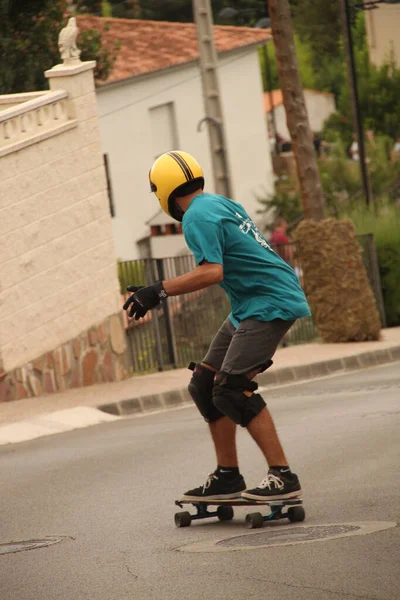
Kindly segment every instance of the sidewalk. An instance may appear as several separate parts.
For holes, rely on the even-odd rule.
[[[177,369],[158,373],[134,377],[117,383],[102,384],[51,395],[0,404],[0,444],[38,437],[33,430],[44,431],[46,423],[51,425],[49,433],[57,433],[55,423],[67,420],[66,428],[60,425],[60,431],[107,420],[130,414],[137,414],[183,406],[192,402],[186,388],[191,375],[187,369]],[[321,376],[340,371],[357,369],[400,360],[400,327],[383,330],[381,341],[340,344],[322,344],[316,343],[292,346],[278,349],[274,357],[274,366],[256,379],[261,386],[285,383]],[[32,435],[26,437],[22,434],[13,437],[12,423],[18,423],[29,435],[29,426],[32,430]],[[78,413],[74,414],[69,410],[79,408]],[[81,407],[88,407],[84,412]]]

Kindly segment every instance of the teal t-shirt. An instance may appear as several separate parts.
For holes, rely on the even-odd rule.
[[[261,321],[268,321],[278,318],[285,320],[291,320],[311,315],[306,299],[294,270],[273,251],[240,204],[222,196],[205,193],[195,197],[184,215],[182,223],[185,240],[199,265],[204,261],[221,264],[224,270],[224,277],[221,286],[227,293],[231,303],[232,311],[230,318],[236,328],[241,321],[249,318]]]

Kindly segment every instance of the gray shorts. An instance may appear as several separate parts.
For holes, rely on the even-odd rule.
[[[272,358],[281,340],[293,324],[294,320],[289,321],[278,319],[263,322],[251,319],[243,320],[236,329],[228,317],[214,338],[206,355],[202,362],[211,366],[220,371],[232,374],[246,374],[266,363]]]

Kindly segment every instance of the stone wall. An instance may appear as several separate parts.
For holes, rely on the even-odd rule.
[[[129,375],[129,363],[125,330],[122,323],[121,315],[114,315],[94,326],[65,343],[30,362],[7,373],[0,374],[0,402],[4,402],[49,394],[83,386],[122,380]]]
[[[93,72],[95,62],[77,62],[72,65],[59,65],[47,72],[51,90],[40,94],[7,96],[4,103],[0,103],[0,361],[3,371],[15,373],[17,368],[30,363],[50,352],[53,362],[57,360],[55,348],[69,347],[70,341],[121,310],[115,254],[103,156],[100,140]],[[50,388],[53,380],[47,367],[46,384],[37,372],[30,374],[31,387],[46,386]],[[24,379],[18,387],[29,389]],[[93,353],[83,360],[89,364]]]

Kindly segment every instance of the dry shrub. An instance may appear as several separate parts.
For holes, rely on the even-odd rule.
[[[304,273],[304,289],[312,309],[321,338],[325,342],[342,342],[378,340],[380,335],[380,320],[375,300],[362,259],[361,250],[356,238],[353,223],[349,220],[336,221],[334,218],[321,221],[305,220],[299,224],[294,233],[297,250],[297,257]]]

